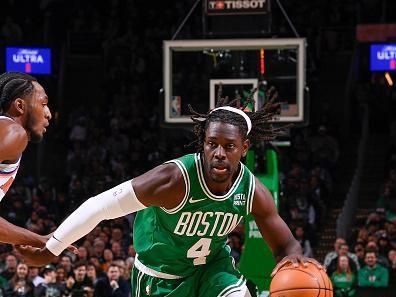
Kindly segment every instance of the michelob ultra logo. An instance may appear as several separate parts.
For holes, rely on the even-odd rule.
[[[44,63],[44,59],[42,54],[36,49],[35,50],[27,49],[21,49],[16,52],[17,53],[12,54],[12,56],[13,62],[18,63]]]
[[[265,14],[269,12],[269,6],[267,0],[206,0],[206,11],[208,15],[231,14]]]
[[[385,71],[396,70],[396,44],[384,44],[380,45],[371,45],[370,50],[370,71]]]
[[[51,74],[51,49],[47,48],[28,48],[6,47],[6,71],[16,71],[34,74]]]

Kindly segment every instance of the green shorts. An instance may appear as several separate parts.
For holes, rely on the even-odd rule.
[[[131,280],[132,284],[132,297],[152,296],[159,297],[210,297],[225,296],[233,292],[239,291],[246,285],[246,281],[239,271],[234,268],[232,257],[224,257],[216,260],[204,265],[199,266],[194,274],[190,276],[178,279],[168,279],[160,278],[146,274],[143,269],[139,270],[134,265],[132,272]]]

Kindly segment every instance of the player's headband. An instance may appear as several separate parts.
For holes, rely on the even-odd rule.
[[[221,110],[225,110],[241,115],[245,120],[248,128],[247,131],[247,135],[249,134],[252,128],[252,124],[250,119],[246,114],[246,113],[239,109],[229,106],[223,106],[221,107],[217,107],[210,111],[210,114],[214,112],[214,111]]]

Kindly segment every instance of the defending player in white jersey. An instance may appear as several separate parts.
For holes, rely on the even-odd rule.
[[[28,142],[38,142],[42,139],[51,118],[51,113],[48,107],[48,98],[44,89],[37,81],[34,77],[23,73],[13,72],[8,72],[0,75],[0,202],[12,184],[17,174],[23,152],[27,146]],[[30,231],[14,225],[0,217],[0,242],[18,245],[30,245],[38,247],[43,247],[48,237],[36,234]]]

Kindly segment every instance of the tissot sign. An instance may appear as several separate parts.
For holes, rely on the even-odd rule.
[[[396,44],[373,44],[370,48],[370,71],[396,71]]]
[[[267,14],[269,11],[269,0],[206,0],[206,11],[208,15],[231,15],[252,14]]]

